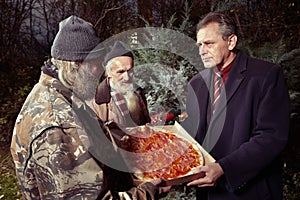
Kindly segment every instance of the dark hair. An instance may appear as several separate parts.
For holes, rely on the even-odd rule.
[[[203,28],[209,24],[212,23],[218,23],[220,28],[221,29],[219,29],[222,35],[222,37],[225,41],[231,34],[237,35],[237,28],[234,20],[232,19],[228,16],[223,13],[219,12],[210,12],[202,19],[198,23],[196,31],[198,32],[201,28]]]

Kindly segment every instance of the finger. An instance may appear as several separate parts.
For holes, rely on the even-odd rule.
[[[193,180],[195,181],[192,181],[188,183],[187,182],[187,186],[191,186],[198,185],[198,181],[197,180]]]
[[[200,187],[205,187],[214,186],[214,184],[201,184],[196,186]]]
[[[187,184],[187,186],[199,185],[206,184],[203,180],[204,179],[199,179],[192,181]]]
[[[205,176],[205,177],[197,179],[193,181],[188,183],[187,186],[196,185],[201,185],[210,184],[208,185],[214,184],[214,182],[209,176]]]

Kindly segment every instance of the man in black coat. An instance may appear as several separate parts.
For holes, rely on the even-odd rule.
[[[205,177],[192,181],[188,185],[197,185],[197,199],[220,199],[224,200],[247,199],[251,200],[268,199],[282,199],[282,179],[281,175],[282,165],[280,155],[286,144],[288,139],[289,115],[289,96],[281,68],[272,63],[248,57],[236,49],[237,39],[236,27],[234,21],[222,13],[213,12],[204,17],[197,26],[197,44],[199,48],[199,53],[206,69],[202,71],[191,80],[188,87],[187,108],[188,117],[182,124],[211,155],[215,158],[216,162],[203,167],[199,170],[205,173]]]

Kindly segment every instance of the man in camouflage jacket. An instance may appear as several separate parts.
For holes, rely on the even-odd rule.
[[[80,119],[80,117],[74,108],[86,108],[82,110],[90,110],[82,99],[89,100],[93,99],[94,88],[87,85],[85,81],[96,82],[98,79],[88,79],[91,72],[96,71],[100,61],[96,56],[101,50],[95,48],[100,42],[93,29],[91,24],[75,16],[71,16],[60,23],[59,31],[54,41],[51,51],[52,59],[43,66],[39,81],[28,96],[17,118],[12,138],[11,151],[15,164],[17,176],[24,199],[140,199],[153,199],[157,198],[158,188],[152,183],[144,183],[137,185],[130,180],[126,181],[116,173],[115,177],[120,179],[106,178],[110,171],[119,171],[108,168],[90,152],[91,141],[87,129]],[[77,79],[71,76],[67,78],[60,72],[73,66],[69,73],[79,70]],[[110,186],[111,180],[115,180],[117,186],[120,181],[129,183],[119,190],[114,190],[115,187]],[[100,145],[98,150],[106,150]],[[81,60],[87,60],[84,64]],[[130,176],[122,176],[127,178]]]

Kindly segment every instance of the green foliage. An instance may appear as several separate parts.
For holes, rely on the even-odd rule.
[[[184,185],[176,185],[178,186],[173,186],[169,193],[168,193],[166,197],[162,198],[162,200],[196,200],[196,192],[195,187],[188,187]]]
[[[255,46],[251,46],[251,41],[247,40],[243,42],[240,44],[238,45],[252,57],[260,58],[274,63],[279,63],[283,55],[284,56],[286,52],[286,47],[283,39],[281,39],[275,43],[266,42],[261,46],[257,47]]]
[[[161,28],[167,27],[164,29],[160,29],[162,31],[157,31],[158,29],[148,29],[146,34],[143,35],[144,40],[144,44],[141,45],[136,53],[137,54],[135,62],[135,75],[137,83],[146,90],[146,95],[150,112],[154,114],[162,110],[168,110],[172,109],[181,110],[185,105],[186,89],[188,81],[197,71],[187,58],[180,56],[182,55],[189,54],[191,50],[190,44],[185,44],[188,46],[178,45],[175,41],[179,40],[178,39],[175,31],[179,31],[178,33],[182,34],[183,33],[187,35],[190,33],[192,25],[189,21],[189,17],[190,7],[186,3],[183,13],[184,20],[177,28],[173,24],[177,19],[172,14],[172,16],[166,25],[162,25]],[[147,48],[141,48],[144,46],[151,47],[151,49]],[[181,55],[177,55],[179,51]]]
[[[283,68],[286,75],[286,79],[287,81],[288,87],[291,91],[300,92],[300,48],[299,48],[291,51],[282,55],[279,60],[278,62]]]
[[[12,162],[12,158],[8,155],[5,154],[0,156],[0,199],[14,200],[21,199],[21,195],[20,193],[19,186],[17,183],[17,179],[15,175],[14,167]]]
[[[190,36],[194,34],[195,29],[194,25],[191,21],[190,18],[191,8],[188,3],[186,0],[182,14],[182,16],[183,20],[178,29],[178,31],[182,32]]]
[[[293,168],[286,165],[284,166],[283,181],[284,185],[283,192],[284,199],[289,200],[296,200],[300,199],[300,192],[299,194],[300,186],[300,174],[299,170]]]
[[[21,96],[22,97],[23,97],[27,96],[31,89],[31,86],[28,84],[27,84],[23,87],[19,88],[19,91],[18,89],[17,94]]]
[[[1,117],[3,118],[0,118],[0,125],[2,125],[6,123],[7,123],[7,119],[5,117]]]
[[[176,109],[180,109],[180,105],[181,106],[185,104],[185,92],[188,77],[184,75],[188,73],[192,70],[191,66],[185,66],[179,62],[179,70],[174,69],[158,63],[141,65],[136,66],[135,73],[139,75],[136,76],[139,77],[137,83],[142,87],[146,89],[146,95],[150,113],[156,113],[164,109],[169,110],[173,108]]]

